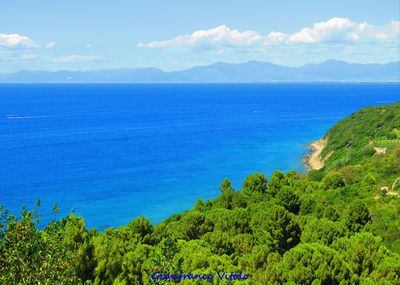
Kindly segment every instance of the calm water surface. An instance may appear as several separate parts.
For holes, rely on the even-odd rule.
[[[205,199],[218,195],[218,186],[224,177],[230,178],[236,188],[240,188],[243,179],[253,172],[263,172],[269,175],[276,169],[304,171],[302,157],[308,150],[306,144],[321,137],[334,123],[364,106],[387,104],[400,101],[400,85],[390,84],[337,84],[201,85],[0,85],[0,204],[18,214],[22,205],[33,207],[37,199],[41,200],[42,221],[46,222],[54,216],[50,210],[56,202],[60,209],[59,217],[66,215],[73,209],[85,218],[88,227],[96,227],[101,230],[106,227],[122,225],[139,215],[145,215],[156,223],[176,212],[191,208],[198,197]]]

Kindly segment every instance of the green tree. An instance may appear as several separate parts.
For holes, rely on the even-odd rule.
[[[291,213],[298,214],[298,213],[300,209],[300,205],[299,196],[290,189],[287,187],[285,187],[279,191],[276,195],[277,200],[277,204],[278,204],[282,206]]]
[[[143,284],[150,280],[150,276],[145,272],[146,270],[145,266],[143,266],[150,257],[153,251],[153,248],[147,245],[139,244],[134,250],[129,252],[123,257],[122,268],[121,272],[117,278],[117,282],[121,284],[127,284],[125,285],[134,284]]]
[[[224,208],[231,209],[233,205],[232,201],[234,196],[234,190],[229,179],[225,178],[222,182],[219,188],[222,193],[222,195],[220,195],[216,201],[216,205]]]
[[[285,175],[282,171],[276,170],[271,176],[268,182],[268,186],[269,192],[273,195],[275,195],[282,187],[287,185],[288,183],[287,179]]]
[[[328,246],[333,243],[336,239],[341,237],[346,236],[347,232],[346,228],[342,223],[338,222],[334,222],[327,219],[313,219],[306,224],[302,232],[301,239],[302,242],[309,243],[317,242]]]
[[[193,209],[193,210],[198,211],[202,211],[204,208],[204,203],[202,199],[200,198],[198,198]]]
[[[62,248],[62,236],[52,235],[46,232],[39,231],[36,226],[39,222],[39,218],[36,211],[28,211],[23,207],[20,220],[13,216],[6,217],[6,220],[2,222],[2,235],[0,246],[0,284],[74,284],[78,281],[74,273],[74,268],[72,262],[74,256]]]
[[[329,174],[325,177],[324,177],[322,181],[321,188],[324,190],[340,188],[345,186],[345,183],[341,175],[337,173],[333,173]]]
[[[253,193],[265,193],[267,190],[267,179],[265,175],[261,173],[254,173],[253,175],[247,176],[243,184],[243,190],[246,194],[250,195]]]
[[[349,230],[353,232],[359,232],[365,225],[371,221],[371,216],[367,207],[365,204],[359,201],[356,201],[350,206],[348,214],[346,220],[346,225]]]
[[[311,244],[301,244],[287,252],[279,262],[269,263],[267,270],[263,277],[266,284],[297,284],[301,285],[316,284],[358,284],[359,277],[352,271],[350,267],[340,256],[336,251],[326,246],[316,243]]]
[[[299,226],[290,213],[282,207],[277,205],[274,205],[269,208],[265,208],[263,207],[259,208],[252,218],[250,226],[256,242],[256,244],[269,246],[274,251],[282,253],[293,247],[299,242],[300,236],[300,230]]]
[[[360,276],[362,282],[369,280],[371,284],[400,284],[400,256],[389,251],[383,246],[380,238],[374,236],[370,233],[359,233],[348,238],[346,237],[339,239],[333,244],[333,248],[337,250],[345,261],[348,263],[353,272]]]
[[[234,190],[232,186],[231,181],[227,178],[225,178],[220,185],[219,188],[223,195],[224,194],[231,194],[235,191]]]
[[[209,232],[204,235],[202,239],[202,240],[206,241],[212,248],[212,251],[217,254],[221,255],[225,254],[230,255],[234,252],[234,246],[232,240],[232,238],[227,233],[220,230],[214,230],[216,231]]]

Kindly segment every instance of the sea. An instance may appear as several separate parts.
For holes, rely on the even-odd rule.
[[[230,178],[235,189],[240,189],[245,177],[255,172],[263,172],[269,177],[274,170],[307,172],[302,159],[309,150],[308,144],[320,138],[338,121],[365,106],[390,104],[400,100],[400,84],[165,84],[2,84],[0,88],[0,205],[18,216],[23,206],[34,210],[37,199],[41,201],[39,210],[42,225],[72,213],[84,217],[87,227],[102,230],[123,225],[139,216],[145,216],[155,225],[171,215],[192,208],[199,196],[204,200],[215,198],[219,193],[218,186],[224,178]],[[54,205],[58,206],[59,212],[52,211]]]

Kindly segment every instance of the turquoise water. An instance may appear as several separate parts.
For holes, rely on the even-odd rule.
[[[42,201],[41,212],[44,223],[55,216],[50,211],[56,202],[60,209],[59,217],[66,215],[74,208],[75,213],[83,216],[88,226],[100,229],[125,224],[136,216],[144,215],[156,223],[176,212],[191,208],[198,197],[205,199],[218,195],[218,186],[224,177],[230,178],[236,188],[240,188],[243,178],[254,172],[263,172],[269,175],[276,169],[305,171],[301,160],[308,149],[306,144],[321,137],[334,123],[364,106],[386,104],[400,100],[400,84],[336,84],[202,85],[0,85],[0,203],[17,214],[23,204],[33,207],[37,198]]]

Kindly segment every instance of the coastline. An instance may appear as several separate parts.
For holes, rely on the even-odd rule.
[[[321,153],[325,147],[327,143],[327,138],[324,137],[307,145],[313,150],[307,154],[306,153],[305,160],[305,165],[311,170],[318,170],[324,167],[324,159],[321,158]]]

